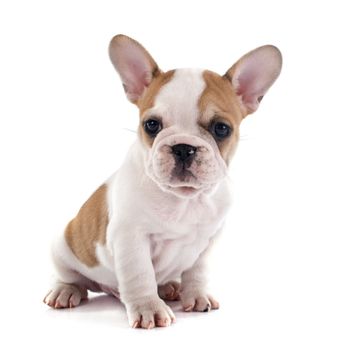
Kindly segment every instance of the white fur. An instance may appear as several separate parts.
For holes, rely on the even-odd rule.
[[[174,126],[179,133],[198,134],[198,129],[197,120],[199,111],[198,110],[198,102],[200,97],[206,86],[203,76],[203,70],[199,69],[177,69],[175,72],[173,77],[169,83],[162,87],[157,96],[154,103],[154,107],[147,112],[151,115],[158,115],[162,117],[165,127]]]

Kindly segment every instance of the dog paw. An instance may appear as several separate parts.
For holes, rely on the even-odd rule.
[[[51,307],[56,309],[65,308],[70,308],[75,307],[79,305],[81,301],[87,299],[87,289],[73,284],[60,283],[56,283],[50,292],[46,296],[44,299],[44,303]]]
[[[168,301],[175,301],[180,299],[180,283],[179,283],[175,281],[170,281],[165,284],[158,287],[158,294],[161,299]]]
[[[126,304],[127,313],[130,325],[134,328],[139,328],[150,329],[156,327],[164,327],[169,326],[175,321],[175,317],[172,311],[169,306],[165,304],[163,300],[158,297],[153,297],[155,298],[150,298],[139,300],[136,302]]]
[[[207,312],[211,310],[218,309],[219,309],[219,304],[212,296],[205,293],[195,292],[182,292],[180,295],[182,306],[185,312],[197,311],[200,312]]]

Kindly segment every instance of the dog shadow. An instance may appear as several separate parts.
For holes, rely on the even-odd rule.
[[[73,319],[85,322],[93,322],[102,325],[107,325],[115,327],[129,329],[130,327],[128,323],[125,307],[120,300],[113,296],[105,294],[101,294],[89,293],[89,298],[81,303],[79,306],[71,309],[60,309],[56,310],[52,309],[48,309],[47,312],[52,316]],[[192,318],[199,317],[201,313],[184,312],[180,301],[167,301],[166,303],[170,306],[178,320],[190,317]]]

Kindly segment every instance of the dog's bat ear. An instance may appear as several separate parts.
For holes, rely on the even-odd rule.
[[[160,73],[160,71],[155,61],[142,45],[133,39],[121,34],[112,38],[109,47],[109,52],[110,58],[122,81],[124,89],[129,100],[133,103],[137,103],[137,102],[143,93],[146,87],[151,83],[152,79]]]
[[[260,102],[269,88],[270,88],[279,75],[282,67],[282,56],[278,48],[271,45],[267,45],[258,48],[246,54],[229,69],[224,76],[230,80],[235,90],[237,95],[241,99],[241,104],[245,114],[250,114],[257,110]]]

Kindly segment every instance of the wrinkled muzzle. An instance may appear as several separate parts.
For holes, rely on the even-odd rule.
[[[227,168],[215,143],[211,144],[202,138],[190,135],[178,134],[163,138],[153,145],[148,161],[147,170],[148,175],[164,190],[173,192],[181,196],[192,196],[202,191],[210,191],[226,174]]]

